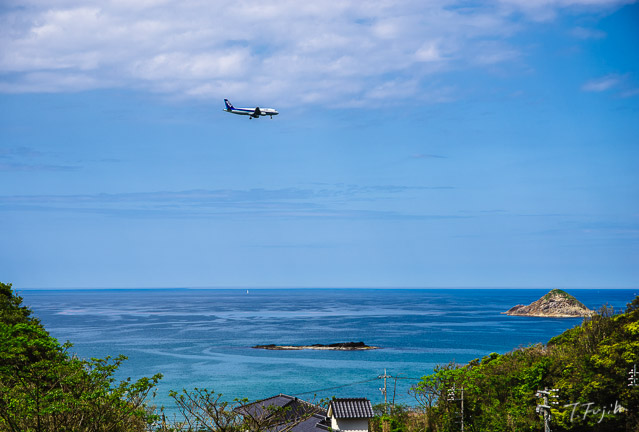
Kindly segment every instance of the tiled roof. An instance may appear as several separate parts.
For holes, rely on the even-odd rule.
[[[278,395],[264,399],[236,408],[236,411],[244,415],[249,415],[260,418],[265,419],[277,413],[282,414],[287,419],[297,418],[312,414],[326,415],[326,410],[320,407],[295,397],[280,394]],[[276,411],[279,409],[286,409],[286,412]]]
[[[370,418],[374,417],[371,402],[365,398],[342,398],[340,399],[335,399],[330,402],[329,411],[335,418]]]
[[[283,425],[286,426],[280,430],[289,429],[288,432],[317,432],[328,431],[329,427],[329,423],[326,417],[322,415],[316,414],[312,416],[291,427],[288,425]]]
[[[330,420],[326,417],[327,413],[323,408],[291,396],[282,394],[257,401],[236,409],[242,414],[258,417],[264,416],[268,418],[272,408],[286,408],[285,416],[274,423],[266,425],[267,432],[278,432],[282,431],[293,432],[329,432]],[[328,409],[336,418],[369,418],[374,417],[370,401],[365,398],[342,398],[332,400]]]

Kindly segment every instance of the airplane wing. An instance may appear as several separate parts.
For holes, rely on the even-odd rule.
[[[256,118],[260,118],[259,117],[261,113],[260,109],[258,108],[260,107],[256,107],[252,115],[251,116]]]

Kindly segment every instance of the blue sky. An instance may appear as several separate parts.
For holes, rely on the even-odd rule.
[[[340,2],[166,1],[7,1],[0,12],[0,279],[21,288],[35,287],[633,287],[639,286],[639,4],[632,1],[580,0],[422,1]],[[237,106],[275,107],[281,113],[275,119],[251,120],[222,112],[225,96]]]

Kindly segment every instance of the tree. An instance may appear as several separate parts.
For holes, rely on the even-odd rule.
[[[192,432],[200,431],[213,432],[257,432],[268,431],[287,432],[313,415],[322,411],[320,406],[296,399],[286,406],[270,405],[266,402],[262,401],[251,403],[246,399],[235,399],[231,402],[223,400],[223,395],[206,389],[195,388],[191,391],[184,389],[180,392],[171,391],[170,395],[175,401],[182,419],[175,418],[171,421],[167,422],[164,414],[158,431],[163,432],[175,431]]]
[[[31,311],[22,304],[22,298],[14,294],[11,284],[0,283],[0,430],[28,432],[55,431],[61,430],[95,432],[110,431],[144,431],[157,419],[145,402],[161,378],[160,374],[133,382],[129,379],[116,384],[113,375],[127,357],[81,360],[69,354],[70,343],[61,344],[47,332],[39,321],[31,316]]]

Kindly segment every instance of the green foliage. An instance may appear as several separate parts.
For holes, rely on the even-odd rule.
[[[623,314],[616,314],[611,308],[602,307],[597,314],[585,319],[582,324],[550,340],[547,345],[536,345],[515,350],[504,355],[493,354],[473,361],[464,366],[452,364],[436,368],[433,374],[424,377],[411,391],[423,408],[428,421],[424,431],[448,431],[459,430],[460,402],[447,400],[448,391],[454,387],[458,392],[464,387],[464,413],[465,429],[472,431],[540,431],[544,429],[542,419],[535,411],[535,406],[543,401],[535,395],[537,390],[548,388],[559,388],[558,405],[552,405],[552,431],[632,431],[639,432],[639,387],[627,387],[628,372],[639,359],[639,297],[637,297]]]
[[[574,306],[584,307],[586,306],[570,294],[560,289],[553,289],[542,298],[547,301],[553,297],[560,297],[564,299],[567,303]]]
[[[373,432],[411,432],[419,430],[423,430],[424,426],[423,422],[420,422],[421,419],[415,416],[413,411],[407,405],[385,405],[384,403],[373,406],[373,411],[375,416],[370,422],[370,427]]]
[[[31,312],[26,306],[21,306],[22,298],[13,293],[11,284],[5,284],[0,281],[0,322],[7,324],[23,323],[29,321],[37,323],[37,319],[30,318]]]
[[[563,297],[568,299],[572,299],[575,297],[560,289],[553,289],[542,298],[546,299],[550,299],[553,296],[558,296]]]
[[[196,388],[190,391],[184,389],[180,392],[172,391],[168,394],[176,401],[182,419],[178,421],[177,416],[172,421],[167,423],[163,414],[160,429],[162,432],[175,430],[186,431],[209,431],[213,430],[221,432],[240,432],[242,424],[242,417],[236,410],[240,405],[240,401],[228,402],[222,400],[222,395],[206,389],[200,389]]]
[[[66,430],[71,431],[146,431],[156,418],[145,404],[145,399],[154,388],[161,376],[157,375],[132,382],[128,380],[117,383],[113,375],[124,360],[124,356],[113,358],[81,360],[69,355],[70,343],[62,345],[48,334],[39,321],[31,316],[31,311],[22,304],[22,298],[13,293],[11,285],[0,283],[0,430],[5,431],[37,432]]]

